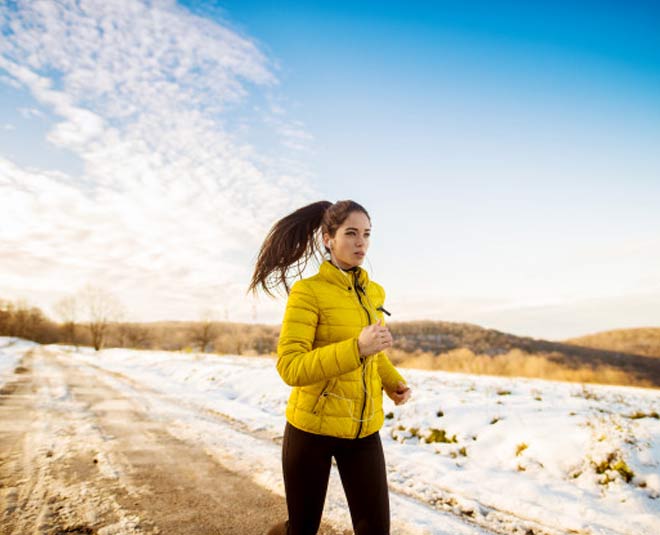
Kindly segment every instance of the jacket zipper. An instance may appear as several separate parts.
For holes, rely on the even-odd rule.
[[[369,326],[371,323],[371,317],[368,310],[367,309],[364,305],[360,296],[358,288],[354,286],[360,304],[364,310],[367,315],[368,323]]]
[[[362,407],[360,415],[359,427],[355,439],[359,438],[362,428],[364,416],[364,412],[366,407],[367,399],[367,387],[365,377],[366,369],[364,369],[364,361],[362,361],[362,371],[361,376],[364,394]],[[367,314],[368,324],[369,326],[371,323],[371,317],[360,296],[357,282],[354,278],[354,283],[353,285],[360,304]]]

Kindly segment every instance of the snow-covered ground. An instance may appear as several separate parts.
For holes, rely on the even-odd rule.
[[[2,387],[9,377],[12,376],[17,363],[23,355],[25,351],[38,344],[23,339],[8,337],[0,337],[0,387]]]
[[[477,533],[491,531],[510,533],[558,533],[658,535],[660,524],[660,390],[578,384],[514,378],[504,378],[412,370],[402,370],[414,392],[410,402],[397,408],[387,399],[388,418],[381,433],[385,447],[392,498],[393,533],[420,534]],[[252,475],[257,482],[282,494],[278,447],[271,439],[281,437],[289,388],[279,379],[272,358],[227,356],[116,349],[101,351],[48,346],[49,351],[64,353],[92,371],[96,367],[112,373],[103,375],[118,388],[155,392],[144,404],[153,412],[194,411],[231,422],[222,438],[208,431],[203,419],[185,417],[171,431],[205,443],[221,460]],[[348,522],[339,480],[333,474],[325,516],[341,525]],[[20,351],[9,339],[0,337],[0,385]],[[460,519],[453,528],[447,525],[452,518]]]

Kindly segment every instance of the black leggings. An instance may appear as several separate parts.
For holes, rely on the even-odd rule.
[[[378,432],[359,439],[345,439],[309,433],[298,429],[287,422],[285,429],[282,450],[282,461],[288,513],[288,535],[315,535],[320,525],[331,467],[331,457],[335,457],[338,469],[349,507],[355,535],[388,535],[390,524],[389,501],[384,454]]]

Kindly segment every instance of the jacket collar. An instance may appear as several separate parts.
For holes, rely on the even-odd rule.
[[[320,265],[319,275],[327,281],[345,288],[351,287],[352,290],[356,278],[362,288],[366,289],[369,282],[369,278],[366,270],[358,266],[349,271],[345,271],[336,266],[328,260],[326,260]]]

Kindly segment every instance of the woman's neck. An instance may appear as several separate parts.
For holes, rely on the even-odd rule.
[[[359,266],[354,266],[346,268],[342,267],[336,260],[332,259],[330,259],[330,261],[334,266],[343,271],[348,272],[353,272],[358,270]]]

